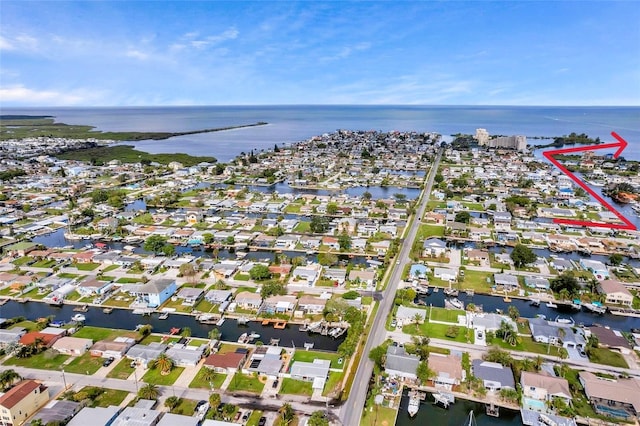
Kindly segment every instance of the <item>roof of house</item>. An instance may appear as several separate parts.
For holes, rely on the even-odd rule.
[[[494,280],[496,284],[500,284],[513,286],[517,286],[519,285],[517,277],[513,275],[502,273],[497,273],[495,274],[494,275]]]
[[[506,367],[498,363],[490,362],[479,359],[475,359],[472,364],[473,366],[473,375],[481,379],[500,383],[504,387],[508,387],[515,388],[515,383],[512,371],[509,367]]]
[[[524,371],[521,374],[521,382],[523,386],[540,388],[546,390],[548,394],[555,395],[562,395],[571,398],[571,394],[568,382],[565,378],[553,377],[545,374],[541,374]]]
[[[219,368],[238,368],[246,357],[246,353],[230,352],[231,353],[219,354],[217,353],[209,355],[206,359],[204,363],[205,365],[214,367]]]
[[[423,248],[437,248],[446,249],[446,243],[442,240],[438,238],[427,238],[423,243]]]
[[[34,380],[23,380],[0,397],[0,406],[9,409],[13,407],[21,401],[28,395],[38,388],[45,389],[47,388]]]
[[[112,424],[112,426],[153,426],[158,422],[158,418],[163,414],[159,411],[133,407],[126,407],[123,411],[115,420]]]
[[[457,357],[450,355],[447,356],[433,353],[429,355],[428,362],[429,368],[440,376],[447,376],[451,378],[462,379],[462,369],[461,360]]]
[[[597,398],[625,403],[633,405],[636,412],[640,412],[640,379],[635,378],[614,380],[601,378],[589,372],[583,371],[578,374],[584,386],[585,393],[588,398]]]
[[[175,280],[171,279],[156,279],[149,282],[136,288],[133,292],[143,294],[151,294],[160,293],[169,287],[170,285],[175,283]]]
[[[119,412],[121,408],[114,406],[107,407],[84,407],[66,426],[84,426],[92,424],[108,424]]]
[[[200,419],[196,416],[191,416],[181,415],[170,413],[165,413],[159,423],[157,423],[157,426],[198,426]]]
[[[404,347],[394,346],[388,346],[387,351],[385,365],[385,370],[390,370],[413,374],[416,374],[418,365],[420,361],[419,356],[407,354]]]
[[[27,345],[35,343],[36,339],[41,339],[43,344],[46,346],[49,346],[59,338],[59,335],[47,334],[39,332],[32,331],[27,333],[21,337],[19,343],[25,345]]]
[[[52,346],[55,349],[80,350],[91,347],[93,343],[93,339],[70,337],[66,336],[57,340]]]
[[[329,372],[331,361],[327,360],[320,359],[316,359],[312,362],[308,362],[298,361],[293,362],[290,373],[292,376],[319,377],[326,378]]]
[[[628,341],[623,336],[608,328],[603,327],[599,326],[589,327],[589,331],[598,338],[598,343],[611,347],[618,347],[629,348],[631,347]]]
[[[603,293],[607,294],[616,293],[622,293],[630,297],[633,297],[629,290],[621,282],[614,280],[604,280],[599,283],[599,285]]]

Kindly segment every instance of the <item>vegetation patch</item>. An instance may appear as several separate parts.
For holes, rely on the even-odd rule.
[[[296,350],[293,357],[292,361],[312,362],[316,359],[322,359],[331,361],[331,368],[336,369],[342,369],[346,363],[343,357],[342,357],[336,353],[328,353],[317,351],[308,351]]]
[[[182,373],[184,371],[184,367],[175,367],[168,373],[170,374],[163,375],[160,369],[149,369],[142,378],[142,381],[158,385],[163,385],[165,386],[172,385]]]
[[[300,395],[311,396],[313,391],[312,388],[312,382],[310,382],[288,378],[283,378],[281,387],[279,393],[284,394]]]
[[[72,373],[92,375],[101,367],[104,361],[101,357],[92,357],[89,352],[88,352],[78,357],[65,366],[65,371]]]
[[[246,375],[238,372],[234,376],[230,382],[227,390],[231,392],[236,391],[245,391],[260,394],[264,388],[264,384],[258,378],[258,377],[252,374],[250,375]]]

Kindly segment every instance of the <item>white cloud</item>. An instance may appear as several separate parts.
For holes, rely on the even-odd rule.
[[[0,50],[15,50],[15,47],[9,40],[2,36],[0,36]]]
[[[196,32],[185,33],[177,42],[171,44],[169,48],[173,51],[181,51],[188,47],[191,47],[195,49],[200,50],[219,44],[225,41],[237,39],[239,32],[236,28],[232,27],[219,34],[206,36],[200,36],[200,34]]]
[[[0,36],[0,50],[15,51],[19,50],[34,51],[38,49],[39,45],[38,39],[26,34],[19,34],[9,38],[4,36]]]
[[[136,49],[130,49],[124,54],[128,57],[129,57],[141,60],[145,60],[149,58],[149,55],[146,53]]]
[[[346,59],[354,53],[367,50],[371,48],[371,43],[367,42],[364,42],[353,45],[345,46],[340,49],[340,51],[333,55],[327,56],[321,58],[322,61],[333,61],[337,60]]]
[[[16,85],[7,87],[0,87],[0,98],[4,104],[59,106],[80,105],[92,105],[97,99],[101,98],[101,94],[98,92],[82,90],[63,91],[53,90],[36,90],[28,88],[22,85]]]

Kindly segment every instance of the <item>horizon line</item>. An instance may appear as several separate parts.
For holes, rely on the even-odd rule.
[[[22,105],[4,106],[0,105],[0,110],[5,109],[36,108],[140,108],[162,108],[175,107],[184,108],[207,107],[298,107],[302,106],[307,107],[498,107],[521,108],[537,107],[560,108],[640,108],[640,105],[555,105],[533,104],[528,105],[514,104],[404,104],[400,103],[388,104],[351,104],[347,103],[327,104],[292,103],[290,104],[175,104],[145,105]]]

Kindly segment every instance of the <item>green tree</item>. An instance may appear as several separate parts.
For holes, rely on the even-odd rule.
[[[517,342],[517,334],[513,327],[511,323],[504,321],[502,321],[499,329],[495,331],[496,336],[502,338],[502,340],[512,346],[516,346]]]
[[[7,369],[0,372],[0,389],[5,390],[13,385],[17,381],[23,378],[15,370],[11,369]]]
[[[561,275],[550,282],[550,287],[553,292],[559,293],[563,290],[567,290],[568,294],[571,295],[577,293],[580,287],[578,282],[571,272],[566,272]]]
[[[219,340],[221,336],[222,333],[221,332],[218,328],[213,328],[208,334],[208,338],[212,340]]]
[[[183,327],[180,334],[183,337],[191,337],[192,333],[192,331],[190,327]]]
[[[174,245],[166,243],[162,248],[162,253],[166,256],[171,256],[175,254],[176,250]]]
[[[321,233],[319,234],[326,233],[329,228],[329,219],[325,216],[320,216],[314,215],[310,222],[310,231],[313,233]]]
[[[528,247],[522,244],[516,244],[510,256],[514,263],[515,267],[522,267],[527,264],[535,262],[537,258],[536,254]]]
[[[321,265],[326,266],[332,266],[337,264],[339,260],[337,255],[336,255],[332,253],[325,252],[321,252],[317,254],[318,260],[318,261]]]
[[[196,274],[196,269],[193,264],[189,262],[190,263],[185,263],[179,266],[179,274],[190,279],[192,279]]]
[[[151,364],[151,368],[158,369],[161,371],[161,374],[167,374],[174,368],[174,363],[172,359],[168,357],[165,353],[161,353]]]
[[[250,269],[249,273],[252,280],[261,281],[265,280],[270,279],[272,275],[267,266],[262,264],[256,264]]]
[[[340,248],[340,250],[344,250],[345,251],[350,249],[351,247],[352,241],[350,236],[346,234],[342,234],[338,237],[338,241]]]
[[[181,399],[179,397],[175,396],[169,396],[165,401],[164,405],[171,411],[181,403]]]
[[[414,345],[415,349],[414,348],[415,353],[422,361],[426,361],[428,359],[430,351],[429,348],[430,338],[426,336],[418,337],[413,335],[411,339]]]
[[[146,239],[143,245],[144,250],[152,252],[156,254],[160,253],[163,249],[167,243],[167,238],[160,235],[152,235]]]
[[[520,314],[516,306],[512,305],[510,305],[508,309],[508,313],[509,317],[513,319],[514,321],[518,319],[520,315]]]
[[[150,383],[139,389],[138,396],[142,399],[156,400],[158,398],[159,394],[159,390],[157,386],[157,385]]]
[[[212,393],[209,397],[209,403],[212,410],[216,411],[222,402],[220,394],[216,393]]]
[[[337,213],[338,209],[338,207],[336,203],[328,203],[326,209],[326,213],[329,215],[334,215]]]
[[[307,425],[310,426],[329,426],[329,421],[326,417],[324,412],[319,410],[318,411],[314,411],[309,419],[308,418]]]
[[[279,412],[279,416],[282,425],[286,426],[292,423],[295,417],[295,413],[290,403],[284,403],[278,411]]]
[[[624,258],[621,254],[617,253],[612,253],[608,258],[610,264],[614,266],[618,266],[623,263]]]
[[[425,359],[425,361],[420,361],[418,365],[416,374],[418,378],[423,384],[427,382],[433,375],[433,371],[429,369],[428,363]]]
[[[267,282],[262,286],[261,293],[261,297],[264,299],[270,296],[277,295],[282,295],[286,294],[286,287],[281,284],[277,282]]]
[[[465,211],[461,211],[456,214],[454,220],[456,221],[454,222],[469,223],[471,216],[469,212]]]
[[[385,363],[387,350],[390,342],[384,342],[383,344],[373,348],[372,349],[369,354],[369,359],[373,361],[376,366],[381,369],[383,368]]]

